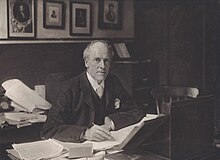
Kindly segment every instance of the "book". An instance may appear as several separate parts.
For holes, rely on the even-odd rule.
[[[42,97],[34,90],[33,90],[26,85],[21,81],[17,79],[11,79],[2,83],[2,87],[6,90],[5,95],[6,97],[10,98],[13,102],[13,107],[14,107],[23,111],[32,112],[34,111],[34,109],[48,110],[50,109],[52,105]]]
[[[151,120],[155,119],[159,116],[155,114],[147,114],[141,121],[137,123],[121,129],[116,131],[111,131],[111,135],[113,136],[115,140],[110,140],[98,142],[90,141],[83,142],[86,143],[92,143],[93,145],[93,149],[97,151],[112,149],[116,150],[120,150],[124,148],[125,146],[135,135],[144,125],[145,122]]]

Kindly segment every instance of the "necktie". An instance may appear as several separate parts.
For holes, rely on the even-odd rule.
[[[99,85],[99,86],[96,90],[96,92],[100,99],[102,97],[104,90],[103,86]]]

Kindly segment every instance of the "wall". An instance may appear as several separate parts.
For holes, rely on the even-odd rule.
[[[91,4],[92,20],[91,19],[92,27],[92,36],[85,36],[81,37],[77,36],[70,36],[69,31],[69,15],[70,1],[64,0],[63,1],[65,4],[66,8],[65,29],[47,29],[43,28],[43,0],[37,0],[37,5],[35,6],[37,13],[36,19],[37,25],[36,38],[45,39],[56,38],[111,38],[134,38],[134,17],[133,0],[125,0],[123,1],[122,24],[122,29],[120,30],[104,29],[99,29],[98,26],[98,7],[99,3],[98,0],[81,0],[77,2],[90,2]],[[7,31],[7,0],[1,0],[0,3],[0,39],[4,39],[8,38]]]
[[[135,27],[137,32],[136,39],[142,43],[142,49],[145,54],[145,56],[159,63],[159,76],[160,84],[190,86],[199,88],[202,94],[203,93],[210,88],[205,87],[206,70],[205,65],[206,61],[204,56],[206,51],[205,44],[205,18],[206,10],[204,1],[192,0],[194,1],[175,1],[171,0],[159,1],[149,0],[147,1],[138,1],[135,10],[139,15],[139,17],[144,17],[143,19],[139,18],[139,25]]]
[[[44,84],[46,77],[49,73],[64,72],[74,72],[77,74],[81,72],[85,69],[83,60],[82,55],[83,50],[87,43],[59,44],[54,44],[46,44],[48,45],[42,44],[4,44],[0,45],[0,83],[8,79],[17,78],[21,80],[30,87],[33,88],[35,84]]]
[[[33,88],[34,84],[44,84],[45,78],[49,73],[60,72],[72,72],[79,73],[85,69],[82,59],[82,54],[83,50],[88,42],[83,40],[77,42],[75,39],[87,38],[91,39],[114,38],[126,39],[127,38],[134,38],[134,29],[133,0],[123,0],[123,13],[122,17],[123,19],[122,26],[122,30],[102,29],[98,29],[98,0],[81,0],[78,2],[91,2],[92,20],[92,36],[73,37],[69,35],[69,5],[70,1],[64,0],[63,1],[66,7],[65,29],[47,29],[43,28],[43,0],[36,0],[36,11],[37,15],[36,22],[37,22],[36,29],[36,39],[45,40],[47,41],[18,41],[20,40],[9,41],[7,40],[8,36],[7,31],[7,0],[0,0],[0,83],[8,79],[12,78],[16,78],[20,79],[28,85]],[[50,41],[54,39],[64,39],[61,44],[59,41]],[[72,41],[65,41],[70,40]]]

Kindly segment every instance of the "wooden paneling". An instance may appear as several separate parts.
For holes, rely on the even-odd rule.
[[[45,78],[49,73],[62,72],[73,72],[78,73],[82,72],[85,68],[84,69],[84,64],[82,56],[83,50],[86,44],[84,43],[77,43],[71,44],[29,44],[7,45],[0,45],[0,83],[10,78],[16,78],[20,79],[24,82],[29,86],[33,88],[33,85],[38,84],[44,84]]]

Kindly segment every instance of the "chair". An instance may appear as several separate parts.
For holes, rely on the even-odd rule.
[[[200,91],[196,88],[187,87],[175,86],[170,86],[162,85],[156,87],[151,90],[151,93],[156,102],[156,107],[158,115],[159,114],[166,114],[164,115],[170,114],[171,107],[171,103],[175,101],[185,100],[188,98],[195,98],[198,96],[199,92]]]
[[[55,100],[59,89],[63,81],[64,81],[71,78],[72,77],[73,77],[77,75],[77,73],[71,72],[62,72],[58,73],[52,73],[47,76],[45,82],[46,94],[46,98],[49,102],[53,104]]]

